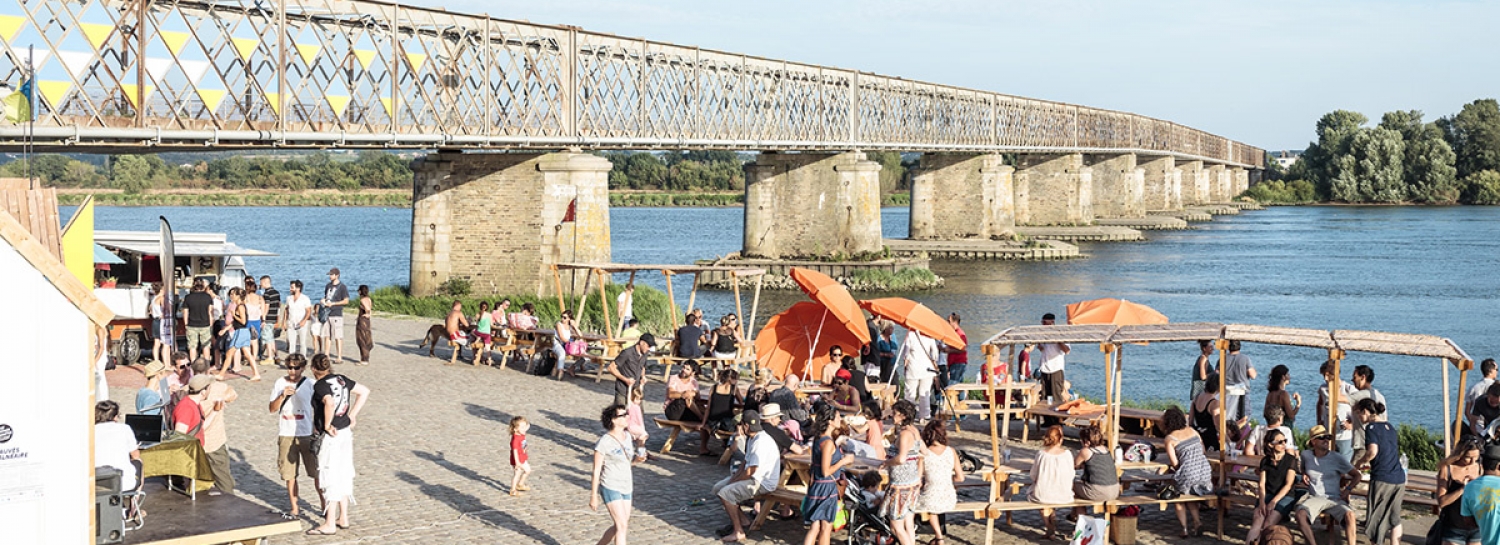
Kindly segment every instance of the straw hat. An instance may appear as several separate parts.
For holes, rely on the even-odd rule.
[[[764,418],[782,417],[781,407],[776,403],[766,403],[760,406],[760,414],[763,420]]]
[[[156,361],[152,361],[145,366],[144,371],[144,375],[149,378],[162,374],[166,369],[166,365],[164,362]]]
[[[852,415],[844,417],[845,424],[855,431],[862,432],[868,427],[868,420],[862,415]]]
[[[202,391],[211,385],[215,379],[211,374],[201,374],[193,377],[189,382],[188,387],[189,391],[194,393]]]
[[[1309,432],[1309,438],[1314,439],[1320,437],[1331,436],[1326,427],[1322,425],[1314,425]]]

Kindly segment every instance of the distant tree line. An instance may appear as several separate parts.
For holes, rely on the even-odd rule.
[[[603,154],[614,165],[609,177],[609,188],[614,189],[688,191],[742,191],[745,183],[743,166],[754,157],[729,151],[689,151],[685,152],[607,152]],[[907,168],[900,153],[894,152],[866,152],[867,159],[881,164],[881,187],[883,194],[906,189],[905,175]]]
[[[268,156],[219,155],[213,159],[174,163],[158,155],[124,155],[110,156],[96,163],[92,158],[53,154],[36,155],[30,161],[20,158],[0,166],[0,177],[25,177],[30,172],[51,187],[105,188],[118,189],[130,194],[139,194],[154,189],[181,188],[217,189],[277,189],[286,190],[329,189],[343,190],[404,188],[412,186],[412,174],[408,161],[390,153],[379,151],[360,152],[353,160],[342,160],[326,153],[316,153],[289,158]],[[172,159],[182,160],[181,153]]]
[[[1377,126],[1366,126],[1369,120],[1358,112],[1339,110],[1327,114],[1316,123],[1318,141],[1311,143],[1299,161],[1282,174],[1271,175],[1285,180],[1252,189],[1248,194],[1259,199],[1287,202],[1318,200],[1355,203],[1500,204],[1500,103],[1493,99],[1483,99],[1466,104],[1459,113],[1425,123],[1421,111],[1397,111],[1385,113]]]

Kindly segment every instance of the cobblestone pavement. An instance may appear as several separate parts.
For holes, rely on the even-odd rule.
[[[593,543],[611,523],[606,512],[587,509],[592,446],[601,433],[598,412],[612,400],[611,383],[580,379],[556,381],[507,369],[444,365],[448,352],[441,347],[435,359],[416,347],[431,322],[383,317],[374,320],[375,353],[368,368],[344,363],[334,369],[373,389],[355,430],[357,478],[351,528],[329,537],[294,535],[272,538],[275,544],[384,543]],[[728,521],[716,500],[694,507],[693,500],[710,497],[709,488],[728,471],[713,458],[696,457],[696,436],[685,436],[668,456],[655,455],[668,435],[648,422],[653,460],[635,467],[635,511],[630,523],[630,540],[639,543],[715,543],[714,530]],[[263,366],[264,381],[231,380],[241,397],[229,410],[230,449],[239,495],[269,508],[285,509],[286,495],[275,466],[276,419],[266,411],[272,383],[284,372]],[[519,497],[509,497],[508,420],[519,414],[533,423],[529,442],[533,491]],[[1174,512],[1149,508],[1139,518],[1142,543],[1211,543],[1216,513],[1204,511],[1205,538],[1178,539]],[[997,543],[1040,542],[1040,517],[1034,513],[1017,513],[1013,527],[997,524]],[[749,543],[801,543],[804,531],[799,521],[769,521],[764,531],[751,533]],[[983,543],[984,525],[966,516],[950,516],[950,543]],[[987,425],[974,421],[957,436],[955,445],[988,460]],[[111,372],[112,398],[131,408],[140,374],[130,370]],[[663,385],[653,381],[648,388],[647,418],[660,415]],[[1227,534],[1243,537],[1248,517],[1230,517]],[[352,328],[346,333],[346,360],[355,358]],[[322,520],[318,515],[304,515],[305,527]],[[932,535],[924,528],[919,537],[924,544]],[[302,489],[311,492],[311,480],[303,478]],[[303,500],[305,513],[316,508]]]

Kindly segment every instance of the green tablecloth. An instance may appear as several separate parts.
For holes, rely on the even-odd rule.
[[[141,451],[140,456],[143,468],[141,478],[161,476],[179,476],[189,479],[196,479],[196,491],[205,491],[213,485],[213,476],[205,451],[197,440],[190,439],[164,442]]]

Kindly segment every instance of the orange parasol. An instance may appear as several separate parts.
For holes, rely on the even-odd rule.
[[[864,315],[859,306],[848,290],[829,276],[810,269],[792,268],[789,275],[805,293],[828,310],[830,316],[834,318],[859,340],[859,346],[872,342],[865,322]]]
[[[1166,316],[1148,306],[1119,299],[1106,298],[1078,302],[1067,306],[1067,324],[1100,324],[1133,325],[1166,324],[1169,320]]]
[[[926,336],[939,340],[956,349],[964,349],[964,343],[955,330],[948,324],[946,320],[924,305],[905,298],[883,298],[858,301],[859,306],[873,314],[890,320],[906,329],[916,331]]]
[[[824,307],[818,303],[803,301],[795,304],[787,310],[771,318],[757,336],[754,342],[759,366],[771,370],[776,378],[783,379],[789,374],[821,377],[822,367],[829,363],[827,353],[832,346],[842,346],[846,353],[856,353],[860,340],[843,328],[829,328],[825,331],[819,331],[827,313]]]

